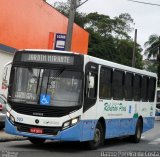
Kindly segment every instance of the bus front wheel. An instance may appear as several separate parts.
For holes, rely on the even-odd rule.
[[[141,119],[138,119],[136,126],[135,135],[132,135],[131,137],[131,141],[135,143],[139,143],[141,139],[142,129],[142,124],[143,126]]]
[[[31,138],[30,136],[29,141],[34,144],[39,145],[43,144],[45,141],[45,139],[37,138],[32,138],[34,137]]]
[[[104,140],[104,133],[102,124],[99,122],[98,122],[95,129],[94,136],[93,140],[92,141],[88,141],[87,144],[87,146],[88,148],[94,150],[92,149],[96,149],[103,144]]]

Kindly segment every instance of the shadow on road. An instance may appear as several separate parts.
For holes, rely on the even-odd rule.
[[[46,141],[44,144],[40,145],[35,145],[31,143],[28,140],[28,142],[22,145],[21,141],[19,144],[14,145],[10,146],[13,148],[29,150],[36,151],[48,151],[68,153],[73,153],[86,152],[91,151],[86,148],[85,143],[75,142],[64,142],[50,141]],[[105,140],[105,141],[104,145],[99,149],[96,151],[102,150],[100,149],[110,150],[115,147],[119,147],[127,145],[132,143],[129,140],[128,142],[128,138],[113,138],[115,139]],[[140,142],[143,143],[147,141],[143,140]]]

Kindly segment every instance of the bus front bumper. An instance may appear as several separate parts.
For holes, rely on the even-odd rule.
[[[7,119],[9,118],[6,118],[5,123],[5,132],[9,134],[22,136],[26,137],[30,137],[41,138],[50,140],[67,141],[81,141],[82,134],[81,136],[82,130],[81,132],[82,128],[82,123],[81,121],[75,125],[67,129],[60,131],[59,131],[57,135],[51,135],[41,134],[37,134],[26,132],[22,132],[18,131],[16,127]]]

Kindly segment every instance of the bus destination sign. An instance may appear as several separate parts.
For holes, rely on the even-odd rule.
[[[59,55],[55,54],[57,55],[49,54],[30,54],[24,53],[26,54],[22,54],[21,61],[28,62],[34,62],[45,63],[60,64],[73,65],[74,63],[74,58],[73,56]]]

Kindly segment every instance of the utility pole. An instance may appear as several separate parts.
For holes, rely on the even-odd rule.
[[[71,0],[70,9],[69,17],[68,22],[67,34],[66,39],[65,49],[66,51],[70,51],[71,49],[72,38],[73,28],[74,21],[76,10],[77,2],[76,1],[78,0]]]
[[[135,33],[134,42],[133,52],[132,59],[132,67],[135,67],[135,57],[136,51],[137,37],[137,29],[135,29]]]
[[[73,28],[74,21],[76,10],[76,9],[82,5],[89,0],[85,0],[84,2],[80,3],[81,0],[76,1],[78,0],[71,0],[70,5],[70,10],[68,22],[67,34],[66,39],[65,49],[66,51],[70,51],[71,49],[72,38]],[[79,5],[78,3],[79,1]]]

